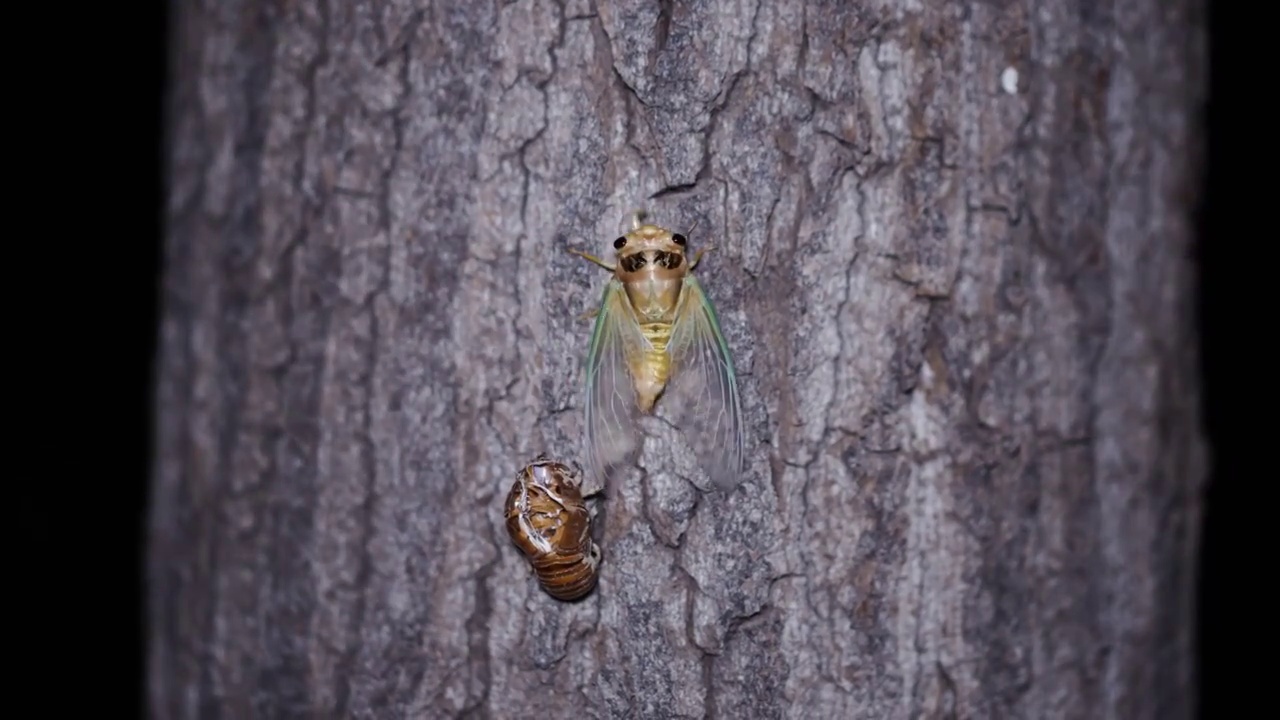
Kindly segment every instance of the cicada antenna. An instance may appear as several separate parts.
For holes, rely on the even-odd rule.
[[[702,217],[697,217],[689,227],[686,231],[686,236],[692,237],[696,228],[700,223]]]

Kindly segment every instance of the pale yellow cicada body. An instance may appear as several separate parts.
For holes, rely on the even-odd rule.
[[[603,481],[609,469],[629,459],[637,446],[638,423],[635,411],[651,413],[662,396],[710,479],[722,489],[731,489],[740,479],[744,443],[742,415],[734,365],[712,304],[692,273],[706,249],[686,258],[687,237],[652,224],[642,224],[640,212],[634,214],[630,231],[615,240],[616,265],[575,250],[571,251],[614,273],[603,293],[585,365],[586,383],[585,443],[590,471]]]

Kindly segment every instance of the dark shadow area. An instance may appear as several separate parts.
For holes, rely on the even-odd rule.
[[[1224,387],[1232,358],[1240,356],[1231,331],[1233,309],[1224,301],[1226,287],[1231,283],[1225,249],[1234,245],[1222,215],[1224,176],[1221,96],[1215,89],[1224,74],[1220,12],[1215,12],[1215,3],[1208,3],[1209,47],[1209,97],[1204,116],[1205,160],[1198,225],[1197,261],[1200,277],[1198,302],[1202,380],[1202,409],[1209,448],[1209,477],[1204,499],[1197,587],[1198,613],[1196,633],[1199,683],[1199,718],[1227,718],[1230,703],[1223,686],[1229,662],[1222,623],[1223,524],[1232,479],[1238,477],[1238,456],[1228,429],[1230,408]]]
[[[141,335],[133,379],[139,388],[137,412],[144,435],[138,445],[137,476],[143,479],[132,495],[135,535],[134,552],[137,633],[136,654],[137,680],[135,684],[139,717],[149,717],[146,704],[147,610],[146,580],[147,516],[154,450],[154,387],[161,307],[166,194],[165,149],[166,132],[165,105],[168,95],[171,3],[162,1],[155,3],[151,26],[152,42],[144,46],[151,57],[153,68],[142,80],[152,88],[153,95],[140,140],[147,153],[143,157],[152,171],[152,183],[145,187],[147,203],[139,203],[139,237],[151,237],[151,244],[139,243],[151,253],[139,259],[136,303]]]
[[[18,407],[5,406],[18,433],[11,435],[6,500],[15,517],[5,587],[17,601],[13,617],[18,671],[9,680],[22,706],[57,708],[56,715],[145,717],[145,623],[144,564],[146,514],[152,455],[152,379],[156,346],[163,197],[161,97],[165,79],[168,1],[136,5],[60,6],[17,24],[34,42],[11,86],[13,131],[8,176],[16,181],[7,251],[9,285],[21,303],[10,307],[9,357],[18,362],[8,381],[19,396]]]
[[[147,515],[154,449],[154,383],[159,330],[166,200],[165,145],[166,133],[165,110],[169,80],[170,26],[171,12],[169,2],[157,2],[153,23],[154,41],[149,47],[155,68],[147,80],[155,92],[146,139],[151,153],[146,156],[153,169],[153,184],[148,188],[150,203],[141,206],[151,208],[151,214],[139,217],[139,226],[151,228],[150,262],[143,262],[139,271],[138,300],[141,317],[149,319],[144,340],[140,344],[137,380],[145,389],[139,393],[141,426],[146,429],[144,441],[139,443],[138,474],[144,480],[134,495],[137,538],[136,554],[138,609],[135,615],[138,625],[137,662],[138,674],[137,691],[138,717],[149,716],[146,703],[147,611],[146,579]]]

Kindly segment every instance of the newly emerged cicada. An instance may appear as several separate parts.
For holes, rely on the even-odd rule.
[[[554,598],[567,601],[583,597],[595,587],[601,552],[590,536],[590,515],[580,490],[582,478],[581,471],[539,455],[537,459],[519,472],[507,496],[504,507],[506,527],[512,540],[529,562],[541,587]]]
[[[742,418],[735,369],[713,305],[692,273],[706,249],[687,259],[687,237],[655,225],[641,223],[643,211],[632,215],[632,229],[612,242],[616,252],[615,266],[575,249],[571,251],[614,273],[603,292],[585,365],[586,389],[585,437],[590,471],[603,480],[609,468],[626,460],[636,448],[637,412],[650,413],[661,396],[710,478],[723,489],[732,488],[740,478],[744,442]]]

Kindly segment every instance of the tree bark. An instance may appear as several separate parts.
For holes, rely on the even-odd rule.
[[[437,718],[470,717],[1190,718],[1194,710],[1193,581],[1206,459],[1199,414],[1192,250],[1205,60],[1202,3],[1192,0],[898,3],[719,1],[314,2],[175,3],[166,286],[157,393],[159,423],[150,542],[149,700],[155,718]],[[710,251],[697,271],[715,304],[738,366],[748,434],[744,482],[731,493],[695,488],[678,437],[657,430],[597,506],[595,530],[604,555],[598,588],[581,603],[561,603],[543,593],[503,529],[502,502],[518,470],[538,453],[581,459],[582,364],[604,273],[566,252],[570,246],[605,256],[625,214],[638,207]]]

